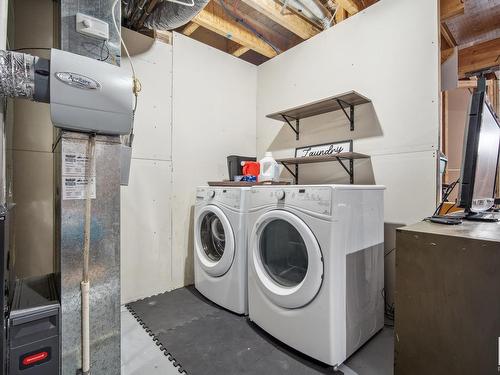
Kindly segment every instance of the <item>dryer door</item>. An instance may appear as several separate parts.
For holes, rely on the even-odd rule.
[[[234,234],[228,219],[221,209],[213,205],[207,205],[199,211],[195,221],[195,227],[196,255],[202,268],[210,275],[216,277],[224,275],[230,268],[234,259],[235,247]]]
[[[321,287],[323,271],[323,262],[319,244],[309,227],[297,216],[289,212],[281,210],[273,210],[262,215],[257,221],[253,229],[250,242],[252,258],[251,262],[259,285],[262,290],[273,303],[285,308],[299,308],[313,300]]]

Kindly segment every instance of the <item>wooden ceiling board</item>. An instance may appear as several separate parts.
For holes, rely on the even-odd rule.
[[[205,9],[191,23],[175,30],[179,32],[184,32],[194,39],[241,58],[256,65],[260,65],[271,57],[276,55],[276,51],[266,42],[252,31],[232,17],[241,18],[250,24],[253,28],[282,52],[295,46],[304,40],[317,34],[322,30],[301,15],[297,15],[289,9],[285,11],[285,16],[281,15],[281,4],[280,0],[212,0]],[[379,0],[341,0],[360,9],[373,5]],[[226,13],[221,5],[221,1],[223,1],[226,9],[231,15]],[[320,0],[326,5],[327,0]]]
[[[445,21],[448,28],[457,42],[460,48],[465,48],[475,44],[500,37],[500,0],[465,0],[464,4],[465,8],[464,14],[455,17]]]

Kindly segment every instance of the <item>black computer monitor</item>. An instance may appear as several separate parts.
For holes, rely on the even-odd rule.
[[[459,197],[459,206],[465,209],[465,218],[480,220],[485,217],[484,212],[488,210],[494,205],[500,146],[500,121],[488,101],[485,89],[485,79],[481,78],[476,89],[472,95],[467,125],[465,131]]]

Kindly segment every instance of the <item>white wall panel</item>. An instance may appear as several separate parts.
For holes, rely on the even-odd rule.
[[[434,153],[439,146],[439,51],[438,4],[437,0],[384,0],[261,65],[258,69],[257,129],[257,148],[259,156],[269,149],[279,157],[292,156],[295,147],[354,138],[354,151],[372,155],[372,160],[356,162],[356,182],[385,184],[389,187],[386,193],[386,220],[401,222],[416,221],[433,212],[423,212],[435,204],[436,190]],[[371,99],[372,103],[356,107],[354,132],[349,131],[348,122],[342,112],[331,113],[301,121],[301,137],[298,143],[288,125],[266,118],[267,114],[333,96],[353,90]],[[299,182],[347,182],[345,174],[341,169],[325,165],[306,168]],[[405,196],[412,198],[417,209],[409,214],[398,211],[396,207]],[[418,153],[420,161],[425,168],[414,168],[413,153]],[[407,168],[401,160],[394,171],[397,155],[403,160],[409,159]],[[412,185],[407,185],[408,177],[413,172]]]
[[[172,258],[171,237],[171,190],[172,186],[171,167],[172,59],[172,46],[127,29],[122,28],[122,34],[131,54],[137,75],[141,82],[142,86],[134,123],[134,141],[129,186],[122,187],[121,210],[121,259],[122,281],[122,302],[126,303],[172,289],[171,274]],[[122,68],[130,73],[130,66],[125,56],[122,60]]]
[[[232,154],[255,155],[256,151],[255,139],[257,70],[255,66],[177,33],[174,33],[173,94],[173,211],[173,283],[176,288],[193,282],[193,254],[192,237],[193,209],[196,187],[210,180],[221,180],[228,177],[226,157]]]
[[[13,120],[12,129],[9,128],[8,154],[12,156],[13,201],[16,205],[14,212],[14,239],[12,243],[16,259],[16,277],[28,277],[53,272],[54,231],[53,226],[54,217],[53,194],[53,156],[52,151],[53,131],[48,104],[30,102],[23,99],[13,99],[9,111],[13,109]],[[12,2],[10,9],[13,24],[11,48],[23,48],[28,47],[49,48],[53,46],[53,9],[54,3],[50,0],[24,0]],[[47,58],[50,51],[40,50],[27,50],[24,52]]]
[[[142,87],[138,100],[138,105],[134,122],[134,131],[135,135],[133,149],[133,158],[161,160],[171,160],[171,136],[172,70],[172,45],[164,43],[122,27],[123,38],[126,42]],[[126,54],[122,50],[122,68],[131,74],[131,70]]]
[[[20,278],[41,275],[53,272],[53,251],[54,247],[53,226],[53,154],[46,152],[20,151],[13,151],[13,161],[14,169],[13,178],[14,200],[16,204],[14,211],[14,236],[11,240],[15,247],[15,262],[16,276]]]
[[[122,302],[125,303],[159,293],[171,289],[171,200],[171,163],[167,161],[133,159],[129,186],[122,188],[121,205],[121,237]]]

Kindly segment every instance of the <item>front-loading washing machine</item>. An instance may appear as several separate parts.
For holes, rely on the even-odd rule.
[[[194,215],[194,264],[195,288],[208,299],[225,308],[238,314],[248,314],[247,287],[247,226],[249,187],[197,187]]]
[[[296,185],[288,187],[252,187],[248,220],[249,236],[249,278],[248,282],[249,304],[249,318],[260,327],[282,342],[309,356],[329,365],[338,366],[384,326],[383,288],[384,284],[383,186],[335,185],[322,185],[304,186]]]

